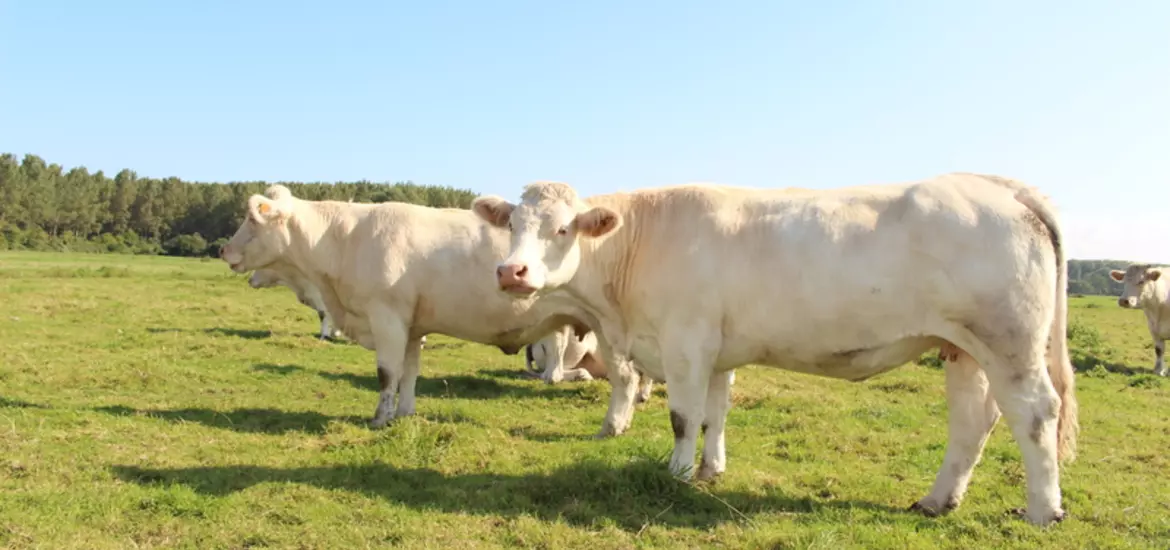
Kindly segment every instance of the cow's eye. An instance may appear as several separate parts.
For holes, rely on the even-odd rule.
[[[558,229],[556,233],[557,235],[562,236],[566,235],[567,233],[567,229],[563,227],[559,229]]]
[[[508,222],[507,226],[510,232],[511,231],[513,230],[512,222]]]

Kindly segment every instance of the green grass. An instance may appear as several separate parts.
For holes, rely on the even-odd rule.
[[[631,430],[619,438],[594,442],[609,394],[607,382],[547,384],[520,376],[524,356],[434,335],[423,353],[417,415],[375,432],[363,424],[375,406],[374,354],[353,344],[318,342],[316,316],[284,289],[254,290],[218,261],[126,256],[1,253],[0,266],[0,546],[8,548],[366,548],[636,548],[1167,548],[1170,536],[1170,381],[1150,375],[1153,355],[1141,313],[1119,309],[1109,297],[1074,299],[1072,313],[1082,426],[1079,459],[1061,473],[1069,520],[1044,531],[1004,513],[1025,504],[1022,462],[1004,422],[995,429],[962,507],[946,517],[930,519],[904,510],[930,488],[946,443],[946,409],[941,370],[916,363],[859,385],[751,366],[739,370],[728,427],[728,472],[713,484],[685,485],[671,480],[663,463],[673,444],[662,387],[637,413]]]

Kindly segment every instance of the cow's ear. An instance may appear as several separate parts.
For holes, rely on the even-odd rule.
[[[1123,281],[1125,276],[1125,272],[1118,270],[1112,270],[1110,273],[1111,278],[1119,282]]]
[[[1146,272],[1146,279],[1150,281],[1157,281],[1160,277],[1162,275],[1162,271],[1159,269],[1151,269]]]
[[[510,203],[504,199],[497,196],[482,196],[475,199],[472,204],[472,210],[483,220],[494,227],[501,228],[507,228],[510,217],[515,207]]]
[[[604,236],[618,229],[622,224],[622,217],[616,212],[608,208],[601,206],[597,206],[585,212],[578,214],[575,219],[577,229],[580,233],[592,238],[596,238]]]
[[[254,221],[262,225],[274,221],[282,221],[288,217],[287,206],[262,195],[253,195],[248,202],[248,209],[249,217]]]

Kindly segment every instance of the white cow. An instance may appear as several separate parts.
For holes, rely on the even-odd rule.
[[[864,380],[907,363],[934,347],[952,345],[963,352],[945,368],[950,421],[948,447],[932,491],[911,507],[933,516],[959,505],[986,440],[1002,409],[1021,451],[1027,476],[1027,519],[1039,525],[1062,519],[1058,458],[1072,459],[1078,427],[1073,373],[1065,342],[1067,266],[1057,216],[1042,195],[1019,182],[992,176],[953,174],[915,183],[822,190],[760,190],[711,185],[683,185],[580,199],[568,184],[544,182],[526,186],[518,206],[498,197],[478,197],[472,209],[489,223],[512,230],[512,248],[496,269],[499,288],[520,299],[566,291],[597,320],[600,347],[625,353],[653,378],[665,378],[676,446],[669,466],[681,478],[690,479],[699,430],[707,428],[698,478],[707,479],[725,470],[724,425],[729,405],[729,377],[734,368],[752,363],[852,381]]]
[[[526,369],[532,373],[540,372],[540,378],[550,384],[566,381],[585,381],[607,377],[605,365],[596,357],[597,351],[596,335],[591,331],[578,339],[571,326],[565,326],[534,343],[526,346]],[[555,360],[559,356],[561,360]]]
[[[474,342],[495,345],[508,354],[517,354],[522,347],[567,324],[577,325],[582,333],[588,330],[589,315],[566,301],[558,305],[557,299],[514,299],[499,293],[491,273],[497,258],[507,252],[508,234],[482,222],[469,210],[432,208],[395,202],[377,204],[300,200],[285,187],[277,184],[248,199],[246,219],[221,251],[221,257],[236,273],[265,268],[294,268],[316,287],[335,325],[358,344],[375,351],[381,391],[371,427],[381,427],[394,418],[415,413],[414,393],[422,338],[428,333],[439,333]],[[611,414],[602,428],[615,425]]]
[[[1124,284],[1123,290],[1118,300],[1119,305],[1124,308],[1140,308],[1145,314],[1149,331],[1154,342],[1155,356],[1154,373],[1166,377],[1167,371],[1164,361],[1165,341],[1170,338],[1170,281],[1162,276],[1167,267],[1158,267],[1147,264],[1135,264],[1129,266],[1125,271],[1113,270],[1110,274],[1113,279]]]
[[[341,337],[341,331],[334,326],[319,292],[316,287],[295,269],[285,266],[255,270],[249,278],[249,283],[252,288],[268,288],[279,285],[287,287],[294,292],[300,303],[315,310],[320,320],[320,339],[324,340]]]

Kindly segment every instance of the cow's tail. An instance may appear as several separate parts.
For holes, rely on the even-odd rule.
[[[1057,278],[1055,302],[1056,306],[1050,328],[1047,359],[1048,373],[1061,401],[1057,432],[1057,442],[1058,460],[1070,462],[1075,459],[1077,435],[1079,431],[1078,414],[1078,405],[1075,394],[1075,375],[1069,355],[1067,340],[1068,310],[1068,271],[1062,233],[1054,209],[1046,198],[1036,190],[1017,181],[1004,178],[988,177],[991,181],[1014,190],[1016,200],[1033,212],[1045,226],[1051,239],[1056,258]]]

